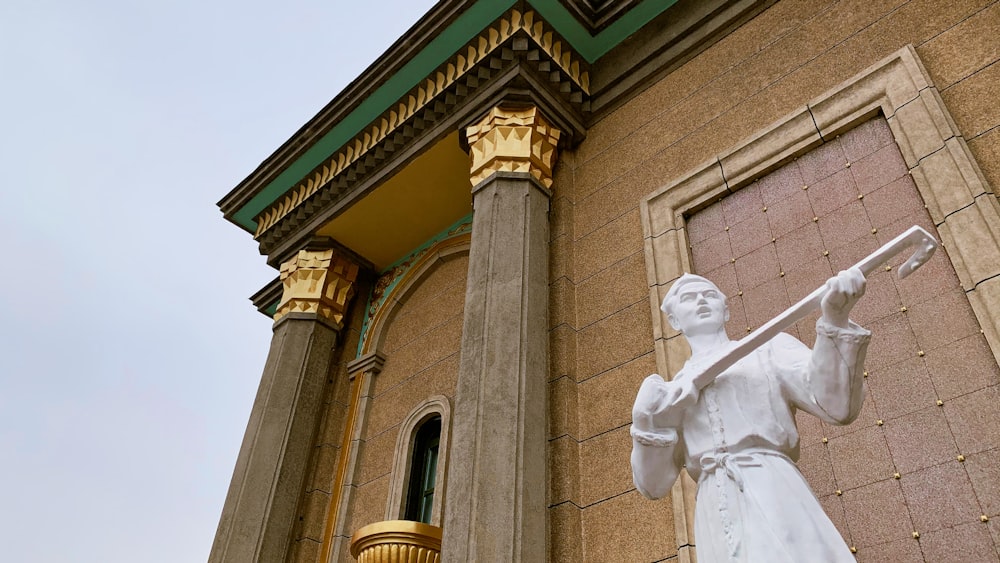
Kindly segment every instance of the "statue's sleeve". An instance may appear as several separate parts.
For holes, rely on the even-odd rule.
[[[784,393],[794,406],[818,417],[828,423],[842,425],[852,422],[860,412],[864,396],[863,377],[864,363],[871,332],[852,322],[846,327],[837,327],[825,322],[821,317],[816,324],[817,339],[812,350],[790,335],[782,334],[773,340],[771,359],[772,365],[779,375]]]
[[[672,429],[655,432],[637,430],[633,424],[631,431],[633,446],[630,458],[634,483],[638,491],[645,497],[651,499],[658,499],[667,495],[683,467],[683,454],[684,450],[682,434]]]
[[[661,498],[669,492],[683,465],[683,448],[681,426],[686,409],[696,402],[698,392],[692,383],[686,380],[665,382],[658,376],[652,375],[640,387],[633,410],[633,424],[630,429],[633,445],[631,460],[634,485],[643,496],[653,499]]]

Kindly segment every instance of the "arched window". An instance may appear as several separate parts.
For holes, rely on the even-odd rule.
[[[385,520],[403,519],[441,526],[443,519],[443,504],[446,491],[448,448],[450,421],[450,400],[446,397],[439,395],[428,398],[410,412],[400,426],[396,446]]]
[[[405,519],[430,524],[433,511],[433,506],[441,431],[441,416],[435,416],[422,424],[416,434],[410,468],[409,484],[405,512]]]

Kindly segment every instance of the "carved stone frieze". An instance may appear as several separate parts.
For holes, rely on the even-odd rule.
[[[544,119],[536,107],[518,108],[494,107],[484,119],[466,130],[472,159],[470,176],[473,187],[495,172],[520,172],[529,173],[550,189],[552,185],[552,170],[555,164],[557,147],[561,132]]]
[[[451,111],[473,92],[516,63],[522,64],[544,78],[544,82],[567,103],[586,113],[590,87],[589,65],[578,55],[532,11],[523,12],[514,9],[503,16],[390,108],[359,134],[256,217],[257,227],[255,235],[263,247],[271,245],[271,240],[292,230],[307,217],[339,198],[364,175],[376,168],[392,154],[418,137],[420,132]]]
[[[355,283],[359,269],[357,264],[344,258],[331,249],[325,250],[302,250],[293,258],[282,264],[280,270],[280,278],[282,286],[282,296],[274,316],[275,322],[291,313],[302,313],[313,314],[341,326],[346,309],[355,290]]]

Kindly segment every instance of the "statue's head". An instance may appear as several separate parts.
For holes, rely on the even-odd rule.
[[[701,276],[685,273],[673,285],[667,293],[661,305],[661,310],[666,314],[671,326],[687,335],[696,332],[716,332],[724,329],[725,322],[729,321],[729,312],[726,297],[714,283]]]

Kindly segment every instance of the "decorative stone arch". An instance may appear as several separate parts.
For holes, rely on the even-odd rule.
[[[796,157],[881,113],[887,120],[908,169],[947,250],[948,255],[996,360],[1000,361],[1000,206],[912,46],[905,47],[745,140],[731,150],[674,179],[645,198],[640,206],[658,373],[676,374],[690,353],[683,339],[669,325],[658,307],[672,281],[691,268],[686,216],[740,189]],[[694,483],[685,475],[672,489],[677,545],[693,545]]]
[[[370,302],[366,320],[363,329],[358,353],[359,357],[379,349],[388,327],[402,305],[425,278],[445,262],[463,255],[468,255],[471,244],[471,222],[458,226],[459,233],[431,244],[424,251],[419,251],[378,279],[375,292]]]
[[[436,395],[428,398],[410,412],[399,428],[389,486],[389,494],[384,520],[398,520],[404,518],[409,485],[414,443],[418,431],[423,424],[435,416],[441,416],[441,431],[435,480],[435,492],[430,525],[442,526],[446,486],[451,413],[450,399],[442,395]]]

